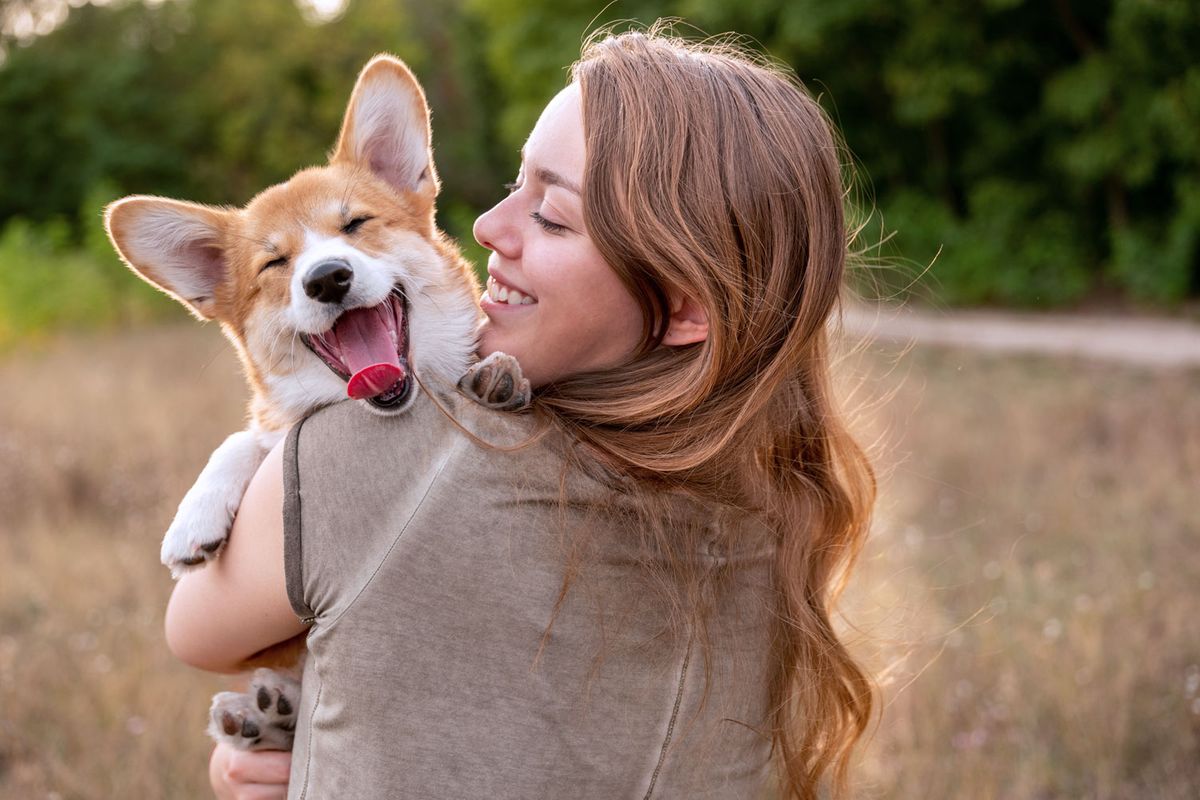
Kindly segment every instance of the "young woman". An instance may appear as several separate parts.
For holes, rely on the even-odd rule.
[[[830,610],[866,532],[874,494],[873,471],[832,403],[827,322],[838,305],[848,246],[838,139],[818,105],[788,75],[724,48],[685,44],[650,31],[594,40],[530,134],[511,194],[477,220],[474,236],[491,251],[480,354],[501,350],[516,356],[536,389],[532,415],[502,414],[441,398],[460,419],[451,425],[432,403],[384,421],[341,403],[308,419],[264,464],[246,495],[227,551],[215,565],[179,582],[168,617],[168,637],[184,660],[209,669],[230,669],[257,650],[311,627],[303,700],[290,767],[291,797],[760,797],[773,771],[785,798],[814,798],[827,777],[843,787],[850,752],[871,718],[872,686],[833,632]],[[220,797],[284,797],[289,756],[215,750],[209,774]],[[520,449],[480,447],[462,428],[501,444],[533,440]],[[514,290],[533,302],[497,302]],[[204,622],[219,601],[222,625]]]

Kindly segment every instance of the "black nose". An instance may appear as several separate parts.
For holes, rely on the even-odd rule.
[[[311,298],[323,303],[336,303],[341,301],[349,290],[353,273],[348,263],[342,260],[336,259],[319,264],[311,270],[304,283],[305,292]]]

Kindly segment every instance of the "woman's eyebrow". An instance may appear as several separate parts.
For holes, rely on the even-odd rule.
[[[582,192],[578,184],[547,168],[539,167],[534,170],[534,174],[537,179],[543,183],[564,188],[576,194],[581,196]],[[520,148],[520,156],[522,167],[526,166],[526,154],[525,147]]]
[[[577,195],[581,195],[581,190],[579,186],[561,175],[546,168],[538,168],[535,172],[536,177],[543,183],[547,185],[559,186]]]

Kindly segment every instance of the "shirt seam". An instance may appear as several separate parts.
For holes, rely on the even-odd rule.
[[[643,800],[651,800],[660,773],[664,764],[682,703],[688,669],[692,652],[693,638],[689,637],[688,644],[682,662],[680,670],[679,682],[673,707],[658,759]]]
[[[312,724],[318,708],[324,681],[318,680],[317,692],[314,698],[309,716],[308,733],[306,740],[304,778],[301,788],[298,800],[304,800],[307,795],[307,790],[309,785],[312,747]],[[319,677],[319,674],[315,668],[312,672]]]
[[[324,625],[325,630],[329,630],[342,618],[351,611],[376,578],[398,543],[404,535],[428,498],[431,491],[438,483],[446,466],[452,457],[464,443],[460,440],[450,447],[437,467],[421,497],[402,527],[378,562],[370,575],[347,605],[331,620]]]

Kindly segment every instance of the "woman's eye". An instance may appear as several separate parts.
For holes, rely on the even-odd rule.
[[[280,256],[267,262],[260,267],[259,274],[269,269],[286,266],[289,258],[285,256]]]
[[[342,233],[349,235],[354,234],[364,224],[374,218],[373,217],[367,216],[360,216],[352,219],[344,225],[341,228]]]
[[[567,229],[566,226],[551,221],[542,216],[539,212],[533,211],[530,215],[534,221],[549,233],[559,233]]]
[[[504,188],[511,194],[521,188],[521,184],[517,182],[510,182],[504,184]]]

